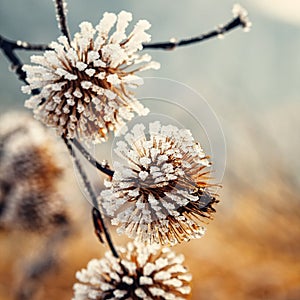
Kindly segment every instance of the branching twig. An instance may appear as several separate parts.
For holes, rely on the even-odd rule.
[[[54,0],[55,4],[56,12],[56,14],[58,25],[63,35],[67,37],[69,43],[71,42],[69,30],[67,25],[66,14],[67,16],[66,6],[66,2],[63,0]]]
[[[153,49],[172,50],[177,47],[189,45],[201,42],[217,36],[221,36],[226,33],[238,27],[242,27],[246,30],[250,29],[251,23],[247,17],[247,12],[242,8],[240,8],[240,11],[237,11],[236,15],[237,16],[225,25],[221,25],[217,28],[209,32],[191,38],[185,39],[178,41],[172,39],[168,42],[151,43],[143,45],[143,49]]]
[[[85,188],[88,193],[90,198],[92,201],[94,207],[97,211],[97,220],[100,224],[98,225],[100,226],[95,228],[98,237],[99,230],[103,232],[105,236],[107,242],[113,255],[117,258],[119,257],[119,256],[114,246],[108,230],[104,222],[103,217],[99,208],[97,198],[88,178],[79,161],[73,149],[71,144],[68,139],[64,139],[66,145],[72,158],[74,159],[74,162],[77,168],[84,183]],[[94,223],[95,225],[95,220],[94,211],[93,209],[93,217]],[[101,242],[101,237],[100,240]]]

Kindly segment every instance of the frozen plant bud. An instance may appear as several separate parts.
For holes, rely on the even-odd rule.
[[[191,290],[189,284],[192,278],[183,265],[184,259],[183,255],[177,255],[168,248],[161,248],[157,245],[147,246],[140,245],[136,243],[129,243],[126,248],[119,248],[120,259],[115,258],[110,251],[106,253],[105,258],[101,259],[94,259],[89,262],[86,269],[77,272],[76,276],[79,282],[74,285],[74,295],[73,300],[106,299],[124,299],[122,300],[139,299],[150,300],[161,299],[178,300],[187,299]]]
[[[0,122],[0,226],[9,229],[19,229],[31,231],[42,231],[49,230],[68,223],[68,217],[65,203],[58,191],[58,181],[62,178],[63,172],[63,165],[60,161],[61,157],[61,152],[56,140],[42,125],[25,114],[19,113],[10,113],[1,117]]]
[[[30,93],[34,89],[40,89],[40,93],[31,97],[26,101],[25,106],[34,110],[35,117],[49,126],[57,129],[58,134],[68,138],[79,137],[96,143],[106,140],[109,131],[118,131],[136,113],[140,115],[145,115],[149,112],[133,95],[131,90],[142,84],[143,80],[134,73],[142,70],[159,68],[159,64],[151,61],[151,57],[147,54],[141,55],[137,53],[142,49],[144,43],[150,41],[150,35],[144,31],[150,29],[150,24],[144,20],[140,20],[135,26],[131,33],[126,34],[126,29],[133,16],[130,13],[123,11],[117,15],[110,13],[104,13],[103,18],[95,28],[88,22],[81,22],[80,27],[80,32],[76,33],[70,45],[65,37],[58,38],[58,42],[53,42],[49,45],[53,50],[47,51],[41,56],[31,56],[31,62],[37,65],[25,65],[23,69],[27,75],[26,79],[29,85],[22,88],[24,93]],[[109,34],[114,26],[116,31]]]
[[[234,16],[239,18],[241,22],[245,32],[247,32],[251,30],[252,24],[248,17],[248,13],[246,9],[244,8],[239,4],[235,4],[233,7],[232,12]]]
[[[181,129],[171,125],[161,126],[160,122],[149,123],[149,132],[145,134],[145,126],[141,124],[135,125],[131,132],[124,136],[126,141],[119,141],[115,150],[119,157],[125,159],[125,162],[117,162],[114,166],[115,172],[111,181],[106,182],[107,189],[102,192],[98,202],[105,210],[107,214],[113,217],[112,224],[119,226],[118,231],[145,243],[155,243],[171,245],[194,238],[200,238],[206,230],[202,225],[203,220],[211,218],[214,211],[213,204],[219,202],[209,190],[209,170],[210,164],[199,144],[195,142],[189,130]]]

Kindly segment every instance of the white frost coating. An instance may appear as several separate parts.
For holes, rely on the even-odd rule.
[[[26,73],[29,86],[21,88],[24,93],[30,94],[33,89],[40,89],[40,93],[29,98],[26,102],[26,107],[33,109],[35,117],[51,127],[56,128],[59,135],[63,135],[67,138],[73,138],[77,136],[83,139],[98,143],[107,139],[107,134],[111,131],[117,133],[121,132],[127,121],[132,119],[135,113],[139,115],[145,115],[149,112],[129,91],[143,84],[143,80],[134,73],[149,69],[157,69],[159,64],[151,62],[151,57],[146,54],[141,55],[137,52],[142,49],[143,43],[150,41],[150,35],[144,31],[150,29],[150,23],[144,20],[139,21],[131,32],[125,33],[132,18],[131,13],[121,11],[118,15],[111,13],[104,13],[103,18],[95,28],[88,22],[83,22],[79,25],[80,31],[76,33],[70,46],[66,37],[62,36],[50,44],[51,50],[46,50],[42,56],[33,55],[30,59],[34,66],[26,65],[22,68]],[[78,112],[76,118],[70,116],[74,111],[63,107],[72,100]],[[54,97],[60,97],[61,101],[53,101]],[[91,100],[96,98],[100,100],[96,103]]]

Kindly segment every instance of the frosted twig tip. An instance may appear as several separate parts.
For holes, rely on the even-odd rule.
[[[239,17],[241,24],[244,29],[245,32],[251,31],[250,30],[252,26],[252,22],[249,19],[248,15],[248,11],[243,7],[239,4],[235,4],[233,7],[232,12],[234,16],[235,17]]]

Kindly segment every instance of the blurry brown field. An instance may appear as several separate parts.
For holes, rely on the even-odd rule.
[[[192,299],[220,300],[225,299],[284,299],[295,300],[300,299],[300,206],[299,187],[291,174],[287,174],[283,167],[274,163],[274,167],[269,169],[265,178],[261,179],[252,178],[253,174],[247,173],[247,162],[233,171],[233,165],[226,174],[220,194],[222,200],[218,207],[215,220],[209,224],[206,236],[200,240],[195,240],[185,244],[175,247],[175,251],[184,253],[186,257],[186,264],[193,275],[192,288]],[[81,208],[74,209],[78,214],[73,235],[66,240],[61,247],[58,267],[39,282],[39,288],[36,299],[72,299],[72,286],[75,281],[75,272],[84,267],[91,258],[101,257],[105,249],[97,240],[93,233],[92,223],[89,217],[89,207],[82,198],[77,200],[83,203]],[[0,236],[1,241],[0,250],[0,300],[7,300],[12,299],[13,291],[17,288],[22,266],[21,262],[28,259],[40,242],[38,238],[20,233],[7,233],[3,232]],[[114,235],[114,240],[121,244],[125,244],[125,238]],[[240,164],[240,160],[235,161]]]

